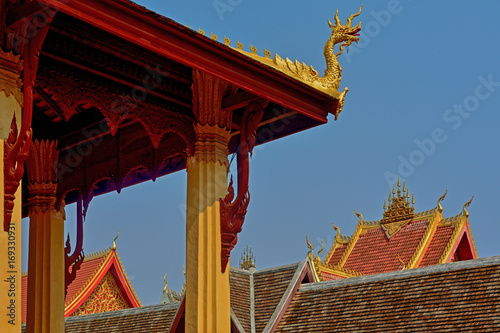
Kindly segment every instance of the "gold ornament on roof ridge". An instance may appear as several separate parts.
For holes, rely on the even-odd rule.
[[[253,267],[254,268],[256,267],[254,254],[251,248],[247,245],[244,249],[241,255],[240,260],[240,268],[247,270],[248,270]]]
[[[397,222],[410,219],[416,216],[414,206],[414,195],[413,197],[411,206],[410,203],[409,189],[404,181],[403,186],[403,191],[401,191],[401,182],[398,176],[397,188],[396,192],[396,186],[397,185],[393,184],[392,194],[390,191],[389,198],[389,204],[386,206],[384,201],[384,211],[382,220],[380,220],[380,224],[388,223]],[[396,226],[392,226],[387,229],[391,230],[390,235],[395,230]]]
[[[340,84],[342,69],[338,61],[338,57],[342,54],[343,50],[354,42],[358,44],[359,38],[359,32],[361,29],[361,22],[353,27],[351,26],[353,17],[354,18],[361,14],[361,6],[358,12],[350,16],[347,20],[346,24],[342,25],[338,16],[338,9],[335,15],[335,25],[328,19],[328,23],[331,30],[331,34],[324,47],[324,55],[326,62],[326,68],[325,73],[321,78],[317,71],[311,66],[297,60],[293,61],[288,58],[284,59],[277,54],[272,59],[270,52],[266,50],[263,57],[256,54],[253,49],[249,52],[243,50],[243,46],[239,41],[236,50],[243,54],[271,67],[308,85],[316,89],[336,98],[342,97],[338,89]],[[339,43],[339,52],[335,53],[334,48]],[[347,87],[343,91],[345,97]]]
[[[437,206],[438,212],[442,213],[443,212],[443,208],[440,202],[445,199],[448,190],[446,189],[445,193],[438,199]]]
[[[471,203],[474,197],[473,195],[472,197],[469,201],[464,204],[463,209],[463,216],[467,218],[469,215],[468,211],[466,209]]]
[[[119,236],[119,231],[118,229],[117,236],[114,238],[113,243],[112,250],[116,250],[116,243],[115,243]]]

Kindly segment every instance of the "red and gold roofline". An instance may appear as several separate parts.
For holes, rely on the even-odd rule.
[[[65,307],[65,316],[69,316],[79,308],[92,293],[103,279],[109,271],[111,272],[121,287],[121,291],[127,303],[131,307],[141,307],[142,305],[135,291],[131,285],[130,281],[121,263],[121,260],[114,248],[109,248],[109,249],[91,254],[83,260],[91,260],[105,257],[105,259],[97,270],[82,288],[76,293],[75,297],[68,302]]]
[[[453,260],[453,255],[456,251],[462,238],[466,236],[474,258],[477,258],[477,250],[472,235],[468,218],[469,214],[466,209],[470,204],[472,199],[465,204],[463,210],[460,214],[445,219],[442,214],[443,210],[441,202],[446,196],[447,191],[438,199],[436,208],[414,214],[414,197],[411,202],[413,211],[410,218],[402,219],[409,210],[409,192],[404,183],[401,193],[399,180],[397,192],[393,186],[393,196],[390,195],[389,202],[398,205],[390,210],[384,202],[384,216],[381,220],[371,221],[365,221],[361,213],[355,212],[359,219],[357,227],[352,236],[345,236],[340,234],[340,229],[334,225],[333,226],[337,233],[334,241],[323,261],[318,256],[310,256],[311,262],[314,268],[315,276],[318,280],[322,279],[321,271],[341,277],[350,277],[357,276],[361,274],[344,267],[359,238],[369,230],[381,228],[385,231],[388,239],[409,223],[427,219],[428,225],[410,260],[406,263],[402,262],[404,269],[419,267],[424,256],[438,227],[447,226],[453,226],[453,232],[438,263],[446,263]],[[336,265],[329,264],[335,251],[342,246],[346,247],[340,259]]]

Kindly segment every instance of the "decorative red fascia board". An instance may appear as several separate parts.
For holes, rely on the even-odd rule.
[[[335,111],[337,101],[333,97],[329,96],[244,56],[233,50],[209,39],[171,20],[149,11],[144,8],[129,2],[120,0],[82,0],[78,1],[58,0],[37,0],[41,3],[45,4],[112,34],[144,48],[190,67],[213,75],[227,82],[240,87],[256,95],[270,100],[291,110],[296,111],[322,123],[326,122],[327,114]]]

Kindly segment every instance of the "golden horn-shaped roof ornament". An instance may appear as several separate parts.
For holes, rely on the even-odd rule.
[[[164,286],[163,291],[166,292],[168,284],[166,280],[166,275],[168,274],[165,274],[163,280],[164,278]]]
[[[359,217],[357,218],[360,218],[359,222],[363,221],[363,216],[360,212],[359,214],[356,210],[354,210],[355,214]]]
[[[113,241],[112,250],[116,250],[116,240],[118,239],[119,235],[119,231],[118,229],[117,235],[114,239]]]
[[[466,209],[471,203],[474,197],[473,195],[472,197],[468,202],[464,204],[463,208],[463,212],[462,212],[464,217],[468,217],[469,215],[468,211]]]
[[[307,234],[306,237],[306,242],[308,247],[311,253],[313,251],[313,247],[309,241],[308,238]]]
[[[443,212],[443,208],[440,202],[445,198],[447,194],[447,189],[444,194],[438,199],[437,206],[439,212],[441,213]]]

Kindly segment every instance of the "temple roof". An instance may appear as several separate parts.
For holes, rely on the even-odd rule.
[[[349,237],[341,235],[338,227],[334,226],[338,233],[328,253],[323,260],[318,255],[310,257],[315,267],[316,278],[320,280],[328,280],[380,273],[439,264],[457,260],[463,260],[477,258],[477,252],[473,240],[468,219],[468,213],[465,208],[469,205],[470,201],[464,205],[463,212],[450,218],[444,218],[442,214],[443,209],[440,202],[444,199],[445,195],[440,198],[436,208],[415,214],[413,198],[411,205],[409,192],[404,183],[401,191],[401,185],[398,180],[397,192],[395,186],[389,196],[389,205],[384,203],[383,219],[376,221],[365,221],[360,213],[356,213],[360,219],[353,235]]]
[[[142,306],[127,276],[116,251],[110,247],[109,249],[86,255],[73,281],[68,287],[65,302],[65,316],[76,315],[92,312],[111,311],[118,308],[133,308]],[[27,307],[27,288],[28,274],[23,272],[22,281],[22,321],[26,323]],[[91,301],[95,298],[102,297],[101,294],[115,299],[108,299],[109,308],[95,307],[89,309]],[[112,305],[117,302],[120,304]],[[83,311],[86,306],[88,308]]]
[[[257,56],[253,48],[248,53],[226,41],[221,42],[214,36],[207,36],[127,0],[82,0],[69,4],[64,0],[37,0],[38,3],[58,9],[42,46],[33,95],[33,139],[58,139],[58,204],[64,200],[68,204],[76,201],[77,193],[83,193],[85,208],[93,196],[113,191],[174,172],[185,168],[187,158],[194,150],[196,116],[194,110],[192,86],[195,80],[193,72],[202,72],[230,85],[230,91],[222,97],[221,109],[231,112],[229,153],[235,152],[238,146],[240,121],[245,107],[250,101],[262,101],[265,106],[264,115],[257,128],[257,145],[326,123],[330,114],[338,115],[344,103],[346,89],[340,92],[328,86],[327,92],[316,84],[328,81],[311,68],[300,63],[282,59]],[[27,216],[27,200],[23,199],[23,216]],[[303,79],[312,75],[313,81]]]
[[[448,332],[497,331],[500,320],[500,300],[497,295],[500,288],[500,256],[445,264],[334,281],[310,282],[304,278],[310,264],[307,260],[297,264],[252,272],[231,268],[231,280],[232,326],[234,332],[252,332],[252,327],[258,332],[324,332],[328,331],[343,332]],[[182,332],[183,303],[178,302],[105,313],[66,318],[66,332],[98,332],[102,333],[121,332]],[[254,290],[255,302],[254,325],[251,320],[252,308],[248,299],[252,292],[250,281],[252,277],[263,282],[261,291]],[[257,304],[258,299],[273,299]],[[276,278],[285,278],[286,281],[277,282]],[[258,298],[269,292],[272,296]],[[240,313],[251,314],[246,317]]]

